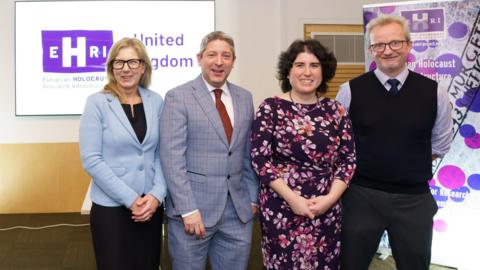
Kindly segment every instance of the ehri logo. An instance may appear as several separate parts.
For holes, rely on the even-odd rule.
[[[83,30],[53,31],[43,30],[42,35],[43,61],[43,72],[60,73],[98,72],[105,71],[105,64],[107,60],[108,53],[113,43],[113,33],[109,30],[97,30],[99,31]]]
[[[436,32],[444,31],[445,20],[444,9],[422,9],[420,10],[401,11],[401,15],[406,18],[409,24],[410,29],[411,33],[415,33]]]

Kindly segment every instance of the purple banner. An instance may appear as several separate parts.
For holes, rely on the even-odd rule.
[[[105,64],[107,60],[109,50],[113,43],[113,33],[109,30],[100,30],[96,31],[82,30],[56,31],[49,31],[43,30],[42,35],[43,61],[43,72],[60,73],[98,72],[105,70]]]

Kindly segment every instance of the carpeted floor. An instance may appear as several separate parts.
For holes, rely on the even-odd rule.
[[[68,226],[60,226],[37,230],[25,229],[16,229],[5,231],[0,231],[0,270],[92,270],[96,269],[91,241],[90,230],[89,226],[72,227]],[[17,214],[13,215],[7,214],[0,215],[0,229],[19,225],[37,227],[58,224],[88,224],[88,216],[77,213],[64,213],[60,214]],[[252,252],[249,263],[249,270],[262,269],[261,258],[259,224],[255,224]],[[374,259],[369,270],[395,270],[394,260],[390,257],[385,260]],[[164,241],[164,246],[162,250],[162,270],[171,269],[170,261],[168,257],[166,241]],[[453,269],[432,265],[431,270]]]

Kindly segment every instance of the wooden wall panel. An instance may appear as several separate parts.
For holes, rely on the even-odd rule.
[[[83,170],[80,159],[78,143],[46,143],[44,144],[0,144],[0,214],[9,213],[42,213],[65,212],[79,212],[91,178]]]

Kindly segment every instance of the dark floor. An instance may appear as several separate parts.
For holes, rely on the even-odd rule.
[[[0,266],[0,270],[84,270],[95,269],[95,265],[89,226],[75,227],[62,226],[38,230],[22,229],[17,229],[5,231],[1,229],[19,225],[35,227],[57,224],[88,224],[88,216],[72,213],[63,214],[17,214],[13,215],[7,214],[0,215]],[[260,239],[259,226],[256,222],[254,233],[253,246],[248,269],[262,269],[261,265]],[[390,256],[387,260],[383,261],[376,258],[373,260],[369,270],[395,270],[394,263]],[[171,269],[170,260],[167,253],[166,240],[164,246],[162,254],[162,270]],[[432,265],[431,270],[450,269]]]

